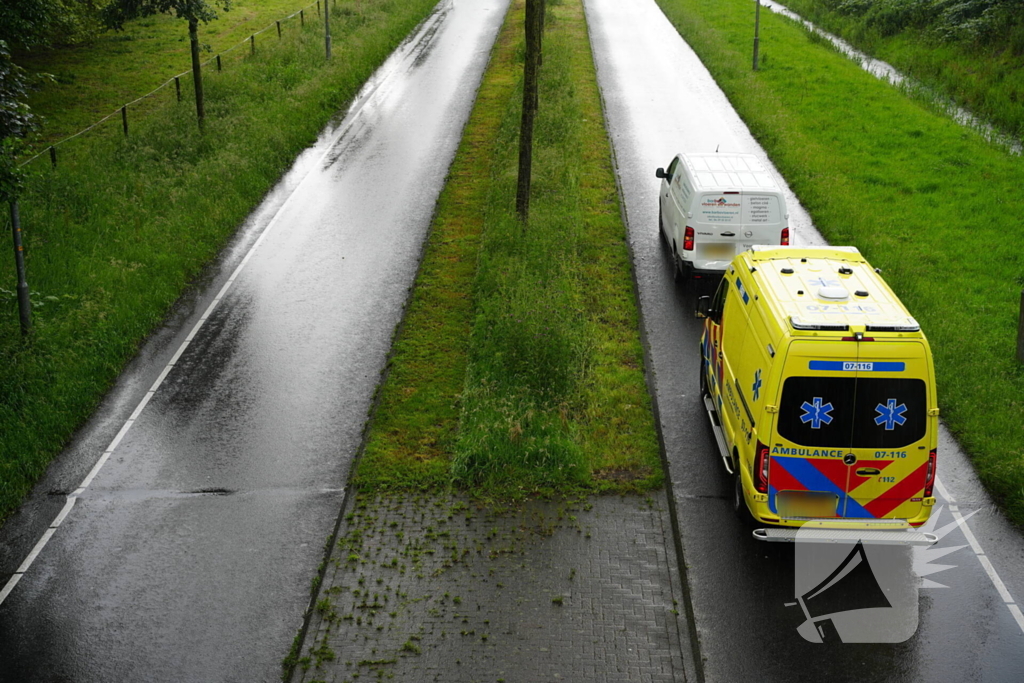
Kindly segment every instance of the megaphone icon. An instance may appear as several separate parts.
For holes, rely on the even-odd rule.
[[[874,576],[862,542],[858,541],[852,550],[834,571],[817,585],[796,598],[807,619],[798,629],[803,637],[812,642],[832,642],[841,641],[832,620],[834,615],[862,609],[890,609],[892,605]]]
[[[796,630],[805,640],[816,643],[903,642],[913,635],[918,625],[918,604],[917,583],[910,567],[910,551],[906,548],[867,544],[860,538],[853,544],[819,544],[798,541],[796,547],[796,601],[786,606],[800,605],[805,619]]]

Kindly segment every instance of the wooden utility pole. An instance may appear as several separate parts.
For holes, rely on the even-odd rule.
[[[519,152],[519,165],[516,204],[516,210],[521,220],[525,223],[528,218],[532,163],[532,149],[534,120],[538,106],[538,90],[537,85],[538,71],[541,60],[541,38],[543,23],[543,0],[526,0],[525,32],[526,38],[526,52],[524,64],[523,100]]]
[[[759,28],[760,0],[755,0],[755,26],[753,46],[753,70],[758,70],[759,38]]]
[[[204,106],[203,89],[199,51],[198,30],[198,21],[193,19],[189,21],[189,32],[196,105],[197,117],[200,128],[202,129],[204,124]]]
[[[1018,329],[1017,344],[1017,360],[1022,363],[1024,363],[1024,291],[1021,291],[1021,297]]]
[[[331,39],[329,17],[330,10],[329,3],[325,0],[324,7],[325,37],[326,60],[331,60]]]

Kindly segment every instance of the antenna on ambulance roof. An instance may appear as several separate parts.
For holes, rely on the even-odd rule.
[[[720,144],[716,146],[716,152],[717,154],[720,146]]]

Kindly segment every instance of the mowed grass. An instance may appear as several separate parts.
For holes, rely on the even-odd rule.
[[[630,262],[582,7],[580,0],[548,1],[534,152],[533,188],[529,221],[523,225],[514,213],[522,90],[524,2],[516,0],[506,18],[436,214],[427,250],[393,355],[355,480],[362,489],[437,488],[453,483],[483,494],[523,495],[546,491],[641,490],[662,482],[659,450],[644,377]]]
[[[127,141],[118,131],[84,138],[63,147],[57,170],[44,163],[30,179],[20,205],[28,276],[33,302],[34,332],[27,341],[20,336],[14,288],[14,258],[0,260],[0,520],[12,512],[79,425],[84,422],[144,338],[159,325],[183,290],[192,283],[302,150],[309,146],[326,123],[340,112],[374,70],[433,8],[435,0],[340,0],[334,12],[334,60],[325,64],[321,27],[309,25],[219,74],[207,71],[207,121],[205,135],[197,130],[190,88],[183,102],[168,101],[135,124]]]
[[[42,83],[30,93],[29,104],[34,112],[43,118],[43,125],[32,147],[37,149],[75,134],[128,103],[150,92],[177,74],[189,72],[182,82],[192,79],[187,22],[168,14],[158,14],[125,25],[123,31],[105,30],[89,42],[80,45],[40,48],[14,55],[16,62],[32,72],[53,75],[52,81]],[[247,39],[253,34],[303,8],[313,7],[305,12],[305,21],[323,32],[323,22],[318,13],[315,0],[235,0],[228,12],[218,11],[218,18],[199,27],[199,38],[202,46],[201,59],[205,61]],[[130,119],[176,97],[172,84],[153,97],[130,109]],[[279,40],[275,28],[255,38],[259,49]],[[300,16],[282,22],[282,35],[300,31]],[[244,45],[221,60],[226,64],[248,54],[249,46]],[[353,11],[360,3],[342,2],[342,8]],[[120,128],[119,116],[108,127]]]
[[[832,244],[854,244],[878,268],[921,323],[934,352],[942,417],[972,459],[984,484],[1015,523],[1024,527],[1024,371],[1015,358],[1017,325],[1024,274],[1024,223],[1020,218],[1020,188],[1024,186],[1022,161],[869,75],[794,22],[768,12],[761,12],[762,70],[751,72],[751,9],[746,0],[658,0],[668,16],[699,55],[813,217],[816,226]],[[938,477],[944,476],[940,451]]]

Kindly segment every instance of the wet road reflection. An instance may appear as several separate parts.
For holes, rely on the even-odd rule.
[[[652,0],[586,0],[585,4],[626,213],[649,356],[685,558],[686,570],[706,680],[713,681],[868,681],[1016,681],[1024,679],[1024,634],[955,523],[936,547],[948,551],[942,557],[896,554],[897,561],[879,561],[880,586],[897,613],[875,628],[898,634],[912,632],[903,643],[808,642],[798,630],[808,618],[797,599],[826,576],[791,544],[758,543],[732,512],[732,484],[716,456],[716,448],[698,393],[700,323],[693,315],[696,295],[708,293],[708,284],[680,288],[673,283],[671,259],[659,236],[656,167],[665,166],[676,152],[740,152],[766,156],[697,58]],[[1024,544],[991,507],[965,459],[944,429],[940,436],[939,480],[956,489],[961,511],[983,510],[968,523],[985,531],[985,547],[1013,595],[1024,595]],[[797,245],[825,244],[792,193],[786,194]],[[851,599],[864,590],[863,583],[841,584],[828,595]],[[948,504],[935,513],[933,531],[955,520]],[[952,568],[926,575],[931,584],[913,572],[929,561]]]
[[[56,496],[37,495],[0,535],[4,576],[10,576],[54,517],[53,501],[63,504],[132,412],[134,422],[0,609],[0,679],[15,681],[276,681],[309,597],[309,586],[341,506],[350,463],[406,296],[412,283],[431,215],[507,4],[506,0],[445,1],[371,80],[341,122],[330,128],[269,196],[225,254],[205,291],[183,306],[174,327],[157,334],[71,449],[58,460],[40,491],[55,490]],[[141,412],[135,408],[181,346],[186,347]]]

